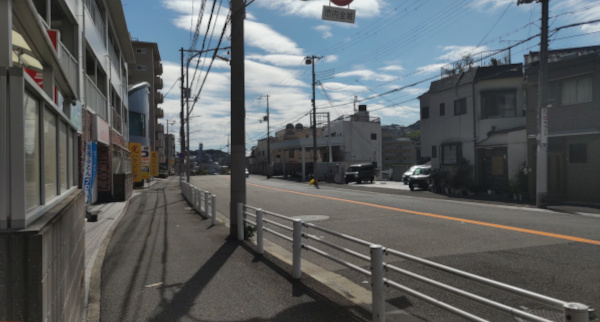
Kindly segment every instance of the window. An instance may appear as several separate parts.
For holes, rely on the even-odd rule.
[[[44,150],[43,154],[44,164],[44,174],[45,200],[47,201],[58,194],[57,183],[57,124],[56,115],[47,108],[44,108]]]
[[[26,210],[30,210],[41,204],[40,203],[41,196],[40,191],[40,146],[39,119],[40,119],[38,102],[26,93],[24,100],[24,117],[26,130],[24,134],[25,154],[25,192]]]
[[[428,119],[429,117],[429,107],[422,107],[421,110],[421,119]]]
[[[434,145],[433,144],[431,154],[431,158],[437,158],[437,147]]]
[[[130,135],[139,136],[145,136],[145,115],[137,112],[129,111],[130,118],[129,129]]]
[[[59,130],[59,172],[60,192],[62,193],[68,189],[67,176],[68,171],[67,170],[68,165],[67,164],[67,144],[68,146],[67,137],[67,127],[64,122],[60,122],[59,125],[60,132]]]
[[[296,150],[290,149],[288,153],[288,157],[290,158],[294,158],[294,151]]]
[[[466,102],[466,98],[462,98],[454,101],[454,115],[461,115],[466,114],[467,106]]]
[[[446,144],[442,145],[442,164],[446,165],[450,165],[457,164],[461,157],[462,157],[461,145],[460,143],[456,143],[454,144]]]
[[[587,161],[587,145],[584,143],[578,143],[576,144],[570,144],[569,147],[569,161],[572,163],[586,163]]]
[[[440,116],[444,116],[445,114],[445,103],[441,103],[439,106],[439,114]]]
[[[147,66],[145,65],[136,65],[136,69],[139,71],[147,71]]]
[[[137,53],[142,54],[147,54],[147,49],[145,48],[137,48],[136,51]]]
[[[512,90],[492,91],[481,92],[482,119],[495,118],[501,118],[516,117],[516,90]]]
[[[377,140],[377,134],[375,133],[371,133],[371,140]]]
[[[592,76],[585,76],[566,80],[562,82],[561,96],[561,105],[566,105],[577,104],[581,103],[592,102]]]

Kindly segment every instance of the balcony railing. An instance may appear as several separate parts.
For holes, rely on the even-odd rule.
[[[162,75],[163,73],[163,68],[162,64],[159,60],[155,60],[154,64],[155,74],[158,75]]]
[[[155,89],[162,89],[164,85],[163,83],[163,79],[159,76],[156,76],[155,79],[154,85]]]
[[[58,54],[61,65],[66,75],[69,82],[73,88],[77,89],[78,79],[78,64],[77,60],[73,57],[64,44],[60,42]]]
[[[86,74],[85,87],[86,101],[86,105],[96,113],[103,119],[108,122],[108,102],[106,98],[91,80]]]
[[[98,32],[103,43],[105,42],[106,36],[105,25],[104,20],[95,0],[86,0],[85,3],[88,10],[96,27],[97,31]]]
[[[158,104],[160,104],[164,102],[164,97],[162,93],[160,92],[155,92],[154,97],[155,102]]]
[[[156,108],[155,113],[155,117],[158,118],[164,118],[164,110],[161,108]]]

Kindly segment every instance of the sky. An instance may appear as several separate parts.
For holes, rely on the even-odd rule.
[[[322,20],[323,6],[336,6],[328,0],[255,0],[248,5],[244,23],[246,135],[246,152],[267,136],[267,123],[262,121],[269,103],[271,137],[288,123],[310,126],[309,114],[312,110],[312,68],[304,62],[307,56],[320,57],[315,61],[317,113],[329,113],[331,119],[353,114],[358,105],[365,104],[371,116],[380,118],[382,125],[398,124],[407,126],[419,120],[419,96],[428,90],[430,83],[440,78],[442,70],[468,55],[478,64],[488,64],[491,58],[508,59],[513,63],[522,63],[524,55],[532,51],[539,51],[541,19],[541,3],[519,4],[515,0],[354,0],[347,8],[355,10],[355,24]],[[159,123],[174,122],[168,127],[179,143],[181,48],[198,50],[230,47],[229,24],[223,32],[229,11],[229,0],[121,0],[132,40],[157,43],[162,61],[165,100],[162,106],[166,115]],[[216,58],[209,52],[189,60],[189,77],[192,97],[198,98],[190,103],[190,146],[193,151],[202,143],[205,149],[219,149],[227,152],[230,132],[230,66],[226,60]],[[600,22],[586,23],[600,19],[600,2],[596,0],[550,0],[549,50],[600,45]],[[231,56],[226,48],[217,52],[223,59]],[[579,25],[566,28],[559,28],[573,24]]]

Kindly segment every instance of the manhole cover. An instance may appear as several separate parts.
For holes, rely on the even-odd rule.
[[[306,222],[318,221],[322,221],[330,219],[329,218],[328,216],[320,215],[305,215],[301,216],[296,216],[291,218],[295,219],[299,219]]]

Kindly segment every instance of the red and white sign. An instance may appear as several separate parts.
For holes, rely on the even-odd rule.
[[[335,5],[342,6],[346,6],[350,4],[353,0],[330,0],[331,3],[332,1]]]

